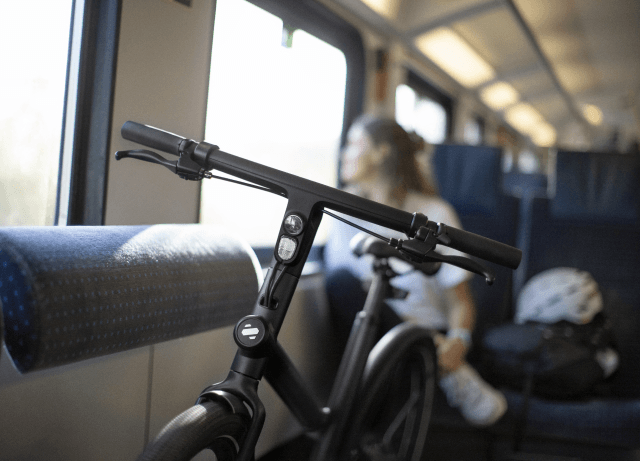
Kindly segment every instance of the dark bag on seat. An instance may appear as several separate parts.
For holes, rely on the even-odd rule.
[[[566,321],[560,321],[553,324],[530,322],[523,324],[506,324],[489,330],[483,340],[483,363],[487,379],[495,385],[511,387],[518,390],[524,390],[529,380],[531,392],[536,395],[553,398],[574,398],[591,394],[597,385],[604,380],[604,371],[596,359],[596,352],[613,346],[613,338],[610,323],[603,314],[599,313],[587,324],[579,325]]]

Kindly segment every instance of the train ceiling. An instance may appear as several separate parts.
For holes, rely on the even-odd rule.
[[[640,138],[640,0],[334,0],[383,33],[397,39],[445,71],[462,86],[476,93],[479,99],[502,115],[505,121],[540,145],[565,144],[572,147],[597,148],[605,144],[617,132],[621,142]],[[439,54],[453,40],[457,40],[480,60],[472,69],[459,69],[462,75],[456,76],[456,63],[441,62]],[[474,57],[459,57],[456,62],[471,62]],[[447,49],[444,54],[450,56],[458,53]]]

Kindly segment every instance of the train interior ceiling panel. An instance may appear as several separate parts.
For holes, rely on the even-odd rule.
[[[120,132],[129,120],[206,144],[180,143],[183,155],[169,170],[178,171],[181,163],[228,153],[322,184],[317,191],[344,187],[341,171],[349,127],[362,113],[393,119],[421,146],[416,165],[453,207],[463,229],[520,249],[523,257],[516,270],[491,264],[497,280],[490,288],[479,275],[469,280],[476,310],[468,361],[506,395],[507,411],[496,424],[478,428],[464,420],[436,384],[422,459],[473,461],[532,460],[640,460],[640,74],[640,0],[132,0],[33,0],[0,3],[0,56],[4,65],[0,77],[0,416],[0,460],[134,460],[172,418],[193,405],[204,388],[224,380],[256,355],[243,354],[234,325],[256,305],[272,309],[273,293],[287,285],[283,239],[298,235],[281,224],[293,189],[259,178],[257,189],[201,176],[202,181],[185,181],[152,163],[159,160]],[[588,272],[596,281],[617,354],[617,370],[590,392],[570,397],[538,394],[532,381],[520,387],[495,381],[485,341],[498,327],[513,323],[520,293],[537,274],[564,266]],[[330,401],[341,354],[326,286],[325,247],[336,221],[325,214],[312,243],[290,253],[310,251],[283,323],[271,331],[320,402]],[[304,422],[283,403],[281,385],[269,373],[257,392],[268,414],[254,452],[256,461],[308,459],[321,436],[306,432]],[[252,182],[250,172],[227,166],[215,174]],[[115,158],[116,151],[144,157],[147,162]]]

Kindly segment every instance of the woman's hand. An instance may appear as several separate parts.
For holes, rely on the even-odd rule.
[[[468,282],[463,282],[450,289],[446,290],[448,302],[448,321],[450,329],[447,336],[437,334],[434,338],[434,342],[437,348],[438,363],[442,373],[446,374],[457,370],[465,361],[467,353],[471,345],[471,334],[475,321],[475,306]]]
[[[458,337],[452,337],[450,338],[439,334],[434,337],[434,342],[437,349],[438,364],[443,373],[449,373],[454,371],[464,363],[468,349],[464,341]]]

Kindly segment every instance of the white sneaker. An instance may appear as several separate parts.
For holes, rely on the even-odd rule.
[[[503,394],[487,384],[469,364],[464,364],[455,371],[440,379],[439,385],[446,395],[449,405],[455,408],[459,408],[464,418],[471,424],[478,426],[488,426],[494,424],[503,416],[507,409],[507,403]]]

